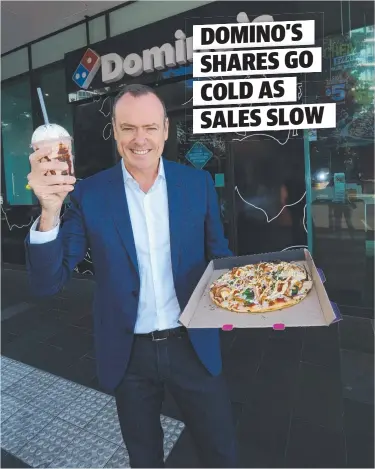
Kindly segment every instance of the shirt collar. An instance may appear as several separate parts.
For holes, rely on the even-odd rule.
[[[125,182],[129,181],[127,180],[134,180],[132,181],[136,182],[132,175],[128,172],[125,166],[124,162],[123,158],[121,162],[123,175]],[[164,168],[163,159],[164,158],[160,157],[159,162],[158,174],[157,179],[161,178],[165,179],[165,173]]]

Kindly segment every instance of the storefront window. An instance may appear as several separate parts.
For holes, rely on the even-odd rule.
[[[4,165],[6,185],[6,196],[7,200],[10,205],[29,205],[34,203],[33,199],[32,192],[26,188],[28,182],[27,175],[30,170],[29,158],[30,152],[30,141],[33,131],[29,77],[25,76],[2,84],[2,100],[1,104],[2,118],[2,140],[4,160]]]
[[[168,111],[178,108],[185,109],[192,105],[192,80],[181,80],[181,81],[173,83],[168,84],[163,86],[162,82],[156,83],[155,89],[158,94],[164,102]],[[164,71],[163,78],[167,79],[176,76]],[[181,72],[181,76],[187,75],[186,70],[189,67],[183,67],[183,71]],[[176,73],[174,70],[172,73]]]
[[[313,249],[315,260],[325,272],[330,298],[338,303],[351,306],[373,307],[374,266],[373,262],[374,250],[374,204],[375,200],[374,177],[374,48],[373,26],[352,30],[348,35],[327,38],[325,46],[327,64],[321,89],[320,100],[327,102],[336,102],[336,128],[318,132],[310,144],[310,152],[312,187]]]
[[[66,95],[65,70],[63,65],[57,67],[55,65],[49,69],[45,69],[39,73],[36,78],[43,92],[48,115],[50,121],[64,127],[73,136],[73,125],[71,105],[68,104]]]
[[[90,44],[92,44],[105,40],[106,36],[105,16],[101,16],[99,17],[94,19],[90,21],[89,22],[89,34]]]
[[[86,26],[82,24],[37,42],[31,46],[33,68],[43,67],[44,66],[64,59],[65,53],[87,46],[86,31]]]
[[[15,52],[7,54],[1,58],[1,79],[3,80],[20,75],[28,71],[29,68],[27,48],[23,48]]]
[[[115,36],[155,22],[190,10],[207,4],[212,2],[213,0],[193,1],[184,1],[166,2],[162,1],[142,2],[136,2],[123,8],[114,11],[110,13],[110,26],[111,36]]]

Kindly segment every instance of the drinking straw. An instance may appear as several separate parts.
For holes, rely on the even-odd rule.
[[[45,124],[47,127],[49,124],[49,122],[45,104],[41,88],[37,88],[37,90],[41,107]]]

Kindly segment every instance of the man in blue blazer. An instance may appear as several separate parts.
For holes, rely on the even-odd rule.
[[[236,441],[230,401],[223,377],[218,329],[186,329],[177,321],[206,267],[208,258],[232,256],[223,233],[216,192],[209,173],[164,160],[162,154],[168,135],[168,120],[164,104],[151,88],[141,85],[128,85],[115,100],[113,110],[113,131],[121,161],[113,167],[77,183],[73,176],[44,176],[45,171],[66,169],[67,165],[57,161],[39,162],[47,154],[39,149],[30,156],[31,171],[28,177],[29,184],[40,201],[42,212],[26,239],[27,265],[33,293],[39,296],[53,295],[61,290],[90,247],[95,270],[96,289],[93,306],[94,328],[98,378],[105,390],[114,392],[120,425],[132,467],[164,467],[163,432],[159,421],[165,384],[180,407],[185,422],[195,440],[206,467],[236,467]],[[61,206],[69,192],[71,204],[60,221]]]

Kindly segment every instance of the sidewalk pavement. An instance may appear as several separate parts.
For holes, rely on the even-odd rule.
[[[374,467],[374,371],[373,366],[374,346],[373,325],[369,318],[361,318],[359,309],[357,317],[344,315],[344,321],[326,328],[295,328],[283,331],[239,329],[221,334],[224,371],[229,386],[238,436],[241,467]],[[127,453],[120,436],[112,396],[100,389],[95,374],[95,359],[92,322],[90,310],[94,285],[92,278],[74,278],[62,293],[51,298],[36,301],[29,293],[26,271],[6,264],[2,270],[2,340],[1,383],[2,467],[128,467]],[[161,417],[165,433],[166,467],[202,467],[194,443],[172,398],[167,391]]]

